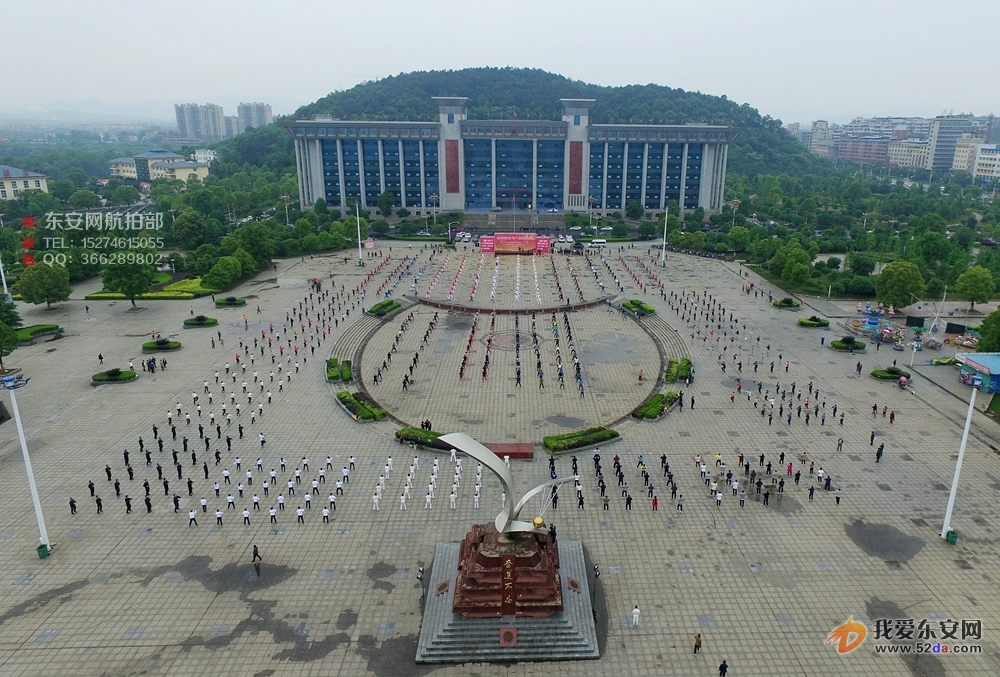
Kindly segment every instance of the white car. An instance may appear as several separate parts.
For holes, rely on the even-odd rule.
[[[574,243],[574,239],[572,235],[567,235],[565,238],[565,242],[568,244],[572,244]]]
[[[613,230],[613,228],[609,226],[605,226],[600,229],[601,232],[612,232]]]
[[[565,237],[566,236],[560,235],[558,237],[558,242],[561,243],[565,243],[566,240]]]
[[[570,231],[577,232],[582,230],[583,229],[579,226],[573,226],[569,228]]]

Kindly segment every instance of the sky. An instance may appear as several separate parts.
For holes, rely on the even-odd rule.
[[[169,3],[113,0],[37,0],[4,4],[0,24],[6,53],[17,55],[0,76],[0,111],[89,109],[173,119],[172,102],[220,103],[233,115],[237,101],[266,101],[278,114],[361,82],[410,71],[489,66],[533,67],[600,85],[657,84],[728,97],[788,123],[823,119],[842,123],[855,116],[896,115],[934,116],[949,111],[988,115],[1000,102],[1000,69],[996,68],[995,40],[986,35],[997,27],[998,6],[990,2],[923,0],[642,0],[507,0],[498,3],[475,0],[295,0],[173,0]]]

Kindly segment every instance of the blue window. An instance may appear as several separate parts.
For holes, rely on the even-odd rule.
[[[633,201],[641,202],[642,196],[642,189],[643,155],[644,143],[630,142],[628,146],[627,169],[625,188],[625,200],[626,204]]]
[[[439,195],[439,175],[438,152],[438,144],[437,140],[423,140],[424,165],[424,180],[425,184],[424,207],[430,207],[434,206],[430,198],[433,195]]]
[[[381,192],[381,175],[379,165],[378,141],[374,139],[363,139],[362,144],[363,183],[364,187],[365,206],[374,206]]]
[[[606,182],[605,209],[617,210],[622,208],[625,143],[608,143],[607,176]]]
[[[669,144],[667,149],[666,168],[666,184],[665,201],[674,201],[678,206],[681,202],[680,197],[681,175],[684,145],[682,144]]]
[[[454,124],[455,121],[454,114],[450,113],[448,114],[447,115],[447,120],[448,124]]]
[[[395,204],[398,207],[402,206],[401,181],[399,147],[399,139],[387,139],[382,141],[383,149],[383,162],[385,190],[394,194]]]
[[[563,201],[565,150],[565,142],[561,140],[538,140],[537,145],[537,191],[535,205],[536,210],[559,209],[564,208]]]
[[[346,139],[342,141],[344,176],[344,187],[345,199],[353,199],[360,202],[361,198],[360,168],[358,150],[358,142],[354,139]]]
[[[660,199],[664,145],[659,143],[651,143],[647,145],[645,202],[644,207],[647,209],[661,209],[661,204]]]
[[[533,141],[496,140],[496,205],[505,209],[526,209],[533,204]]]
[[[604,154],[605,144],[602,142],[591,142],[590,147],[588,185],[589,197],[592,202],[592,207],[598,209],[603,208],[604,202],[603,188],[604,176]]]
[[[493,203],[492,178],[492,147],[490,139],[464,139],[464,163],[466,208],[472,210],[487,210],[491,208]]]
[[[419,206],[421,195],[420,156],[420,142],[416,140],[403,140],[402,172],[403,192],[405,196],[405,206]]]
[[[581,116],[579,115],[574,115],[573,122],[574,126],[579,126],[581,123]]]
[[[324,198],[328,205],[334,207],[340,207],[340,180],[339,175],[337,141],[332,139],[324,139],[322,142],[322,164],[324,180]]]
[[[684,199],[684,209],[691,210],[697,209],[700,195],[700,185],[702,164],[703,144],[689,144],[686,169]]]

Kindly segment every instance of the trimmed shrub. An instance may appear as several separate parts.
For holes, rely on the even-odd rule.
[[[838,340],[831,341],[831,348],[840,351],[851,351],[860,352],[865,350],[865,344],[859,341],[854,336],[845,336]]]
[[[339,381],[341,377],[339,362],[336,358],[329,358],[326,363],[326,379],[332,381]]]
[[[395,436],[399,441],[415,444],[429,445],[433,445],[443,433],[410,427],[405,427],[396,431]]]
[[[677,370],[677,376],[676,380],[683,381],[690,375],[693,370],[693,363],[689,358],[683,357],[679,362]]]
[[[17,330],[17,338],[19,343],[29,343],[33,342],[34,338],[42,334],[51,333],[56,333],[62,331],[59,325],[51,324],[49,325],[34,325]]]
[[[386,417],[386,411],[375,406],[360,393],[351,393],[347,391],[341,391],[337,393],[338,400],[357,418],[361,420],[380,420]],[[359,397],[364,399],[366,401],[362,401]]]
[[[187,292],[160,291],[158,292],[148,292],[136,296],[136,300],[191,300],[195,298],[194,294]],[[87,300],[127,300],[126,296],[119,292],[113,292],[104,291],[90,294],[83,297]]]
[[[181,349],[182,345],[180,342],[161,338],[156,340],[143,343],[142,348],[143,352],[174,351]]]
[[[190,293],[197,297],[220,293],[220,289],[202,286],[202,277],[193,277],[184,279],[168,285],[162,290],[169,292],[185,292]]]
[[[890,367],[886,369],[876,369],[872,370],[871,375],[874,378],[880,380],[898,380],[900,377],[911,378],[911,373],[897,367]]]
[[[674,382],[678,380],[678,376],[679,364],[677,358],[670,358],[668,361],[667,367],[664,378],[664,382]]]
[[[654,419],[660,416],[664,412],[666,399],[662,393],[655,394],[631,413],[633,417],[639,419]]]
[[[808,327],[830,327],[830,321],[814,315],[808,318],[798,318],[797,322],[799,326]]]
[[[217,299],[215,302],[216,307],[239,306],[245,306],[247,302],[245,298],[239,298],[232,296],[230,296],[223,299]]]
[[[598,426],[574,432],[558,435],[543,437],[543,447],[552,452],[570,450],[593,445],[620,437],[619,432],[602,426]]]
[[[340,372],[341,380],[346,382],[350,382],[354,380],[353,375],[351,363],[349,360],[344,360],[340,366]]]
[[[772,303],[773,307],[780,308],[797,308],[801,306],[800,302],[790,297],[786,297]]]
[[[99,383],[116,383],[129,382],[135,380],[137,376],[135,371],[125,370],[115,368],[92,375],[92,382]]]
[[[621,304],[622,306],[627,311],[640,315],[651,315],[655,313],[655,309],[649,304],[637,299],[632,299]]]
[[[183,324],[188,327],[201,327],[216,326],[218,323],[218,319],[209,317],[203,315],[199,315],[192,318],[188,318],[183,321]]]
[[[402,306],[398,301],[391,299],[386,299],[376,304],[366,311],[366,313],[375,316],[382,317],[396,310]]]

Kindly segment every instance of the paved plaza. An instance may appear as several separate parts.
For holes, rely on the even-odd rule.
[[[843,331],[800,328],[794,320],[820,310],[782,311],[742,287],[772,288],[738,264],[672,254],[661,269],[644,249],[609,250],[590,267],[582,257],[517,257],[483,261],[474,302],[468,300],[481,256],[473,248],[432,256],[426,249],[385,242],[363,268],[341,256],[286,260],[233,292],[249,299],[244,309],[215,309],[209,298],[186,302],[140,302],[140,313],[119,302],[83,302],[100,281],[78,284],[70,301],[51,311],[19,304],[25,324],[58,323],[66,329],[63,339],[20,348],[5,361],[32,379],[17,395],[54,552],[44,561],[36,556],[37,532],[13,421],[3,423],[0,466],[0,675],[511,675],[715,675],[725,659],[732,675],[993,675],[1000,674],[997,536],[1000,426],[976,414],[952,524],[961,534],[956,546],[938,538],[968,403],[951,367],[919,367],[912,394],[866,376],[904,354],[885,349],[851,356],[821,346]],[[426,486],[435,459],[450,474],[449,455],[398,445],[393,421],[357,424],[335,402],[338,385],[325,382],[324,361],[363,319],[360,313],[389,289],[408,306],[364,336],[360,373],[366,391],[395,417],[412,423],[429,418],[437,431],[479,434],[484,442],[539,441],[542,435],[620,419],[654,390],[636,372],[659,373],[662,354],[636,321],[598,307],[569,314],[588,389],[583,405],[572,382],[559,393],[551,319],[537,317],[546,385],[538,389],[530,331],[522,330],[523,387],[512,384],[513,314],[498,314],[491,373],[480,380],[492,304],[509,309],[638,297],[654,306],[695,362],[696,379],[684,392],[685,406],[655,421],[616,423],[623,440],[601,449],[611,505],[603,511],[589,448],[578,453],[585,506],[580,510],[568,485],[556,509],[545,512],[562,539],[579,541],[602,574],[591,586],[602,654],[599,660],[548,664],[415,665],[423,589],[416,572],[429,566],[438,543],[460,541],[472,524],[491,521],[500,508],[499,485],[487,474],[477,510],[468,463],[451,510],[444,480],[425,509]],[[875,653],[874,623],[885,619],[982,620],[982,654],[905,657]],[[746,489],[739,453],[761,474],[760,454],[786,486],[764,506],[750,489],[744,508],[727,488],[718,506],[692,459],[699,453],[714,474],[717,452]],[[181,351],[164,354],[169,365],[130,384],[91,386],[91,373],[141,360],[140,345],[153,331],[184,343]],[[452,300],[482,309],[468,374],[457,379],[473,315],[443,310],[414,371],[415,389],[402,394],[399,382],[435,311],[420,300],[446,303],[454,281]],[[870,628],[865,645],[844,657],[823,640],[851,615]],[[537,446],[535,460],[510,462],[521,492],[549,478],[546,454]],[[410,311],[415,315],[382,384],[370,380]],[[327,524],[320,513],[352,456],[356,464]],[[628,512],[610,467],[619,455],[634,504]],[[659,466],[665,453],[685,508],[679,513]],[[217,329],[180,329],[192,312],[220,318]],[[772,397],[785,414],[803,401],[811,400],[793,419],[760,416]],[[636,464],[642,453],[660,506],[654,512]],[[419,461],[406,511],[398,503],[413,457]],[[389,456],[393,462],[380,503],[371,497]],[[319,278],[331,298],[309,300],[311,278]],[[808,473],[810,463],[833,479],[828,492]],[[558,475],[571,475],[571,453],[556,457]],[[802,477],[797,485],[783,468],[789,461]],[[273,467],[277,475],[265,497],[262,486]],[[145,507],[143,481],[150,482],[151,513]],[[135,477],[130,481],[122,453],[127,448]],[[488,300],[495,274],[500,302]],[[279,492],[286,504],[270,523]],[[704,641],[700,654],[691,651],[698,632]],[[99,515],[88,481],[104,503]]]

